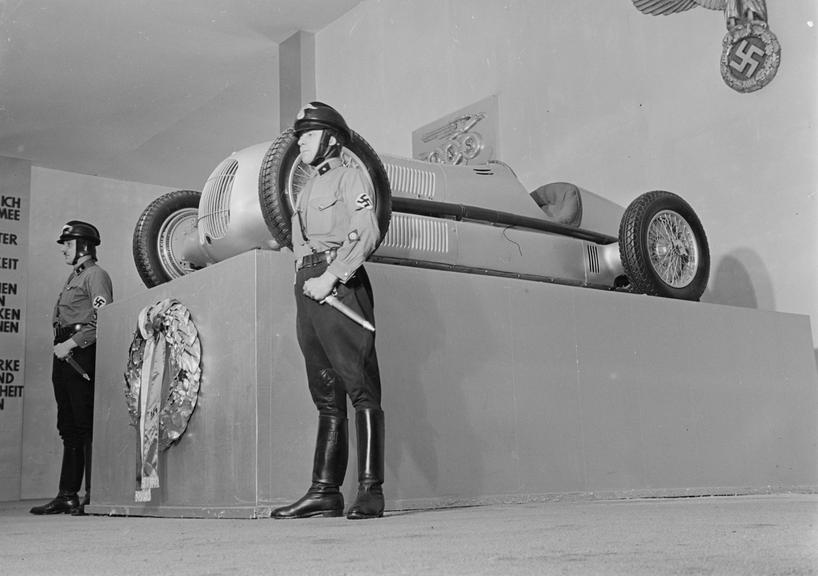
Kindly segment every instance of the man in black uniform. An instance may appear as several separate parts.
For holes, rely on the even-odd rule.
[[[361,169],[343,166],[339,156],[341,148],[351,140],[352,133],[342,116],[334,108],[319,102],[312,102],[300,111],[294,125],[301,153],[300,160],[316,169],[314,176],[307,182],[298,197],[292,221],[293,252],[296,258],[295,294],[297,309],[297,337],[305,360],[309,389],[319,417],[311,487],[298,502],[272,511],[273,518],[337,517],[344,513],[344,501],[340,489],[346,472],[348,451],[347,395],[355,409],[358,444],[358,491],[356,500],[346,513],[349,519],[375,518],[383,516],[384,502],[382,488],[384,473],[384,418],[381,406],[381,387],[373,333],[321,301],[331,294],[374,325],[372,289],[362,264],[376,248],[380,233],[374,208],[372,186]]]
[[[100,244],[100,236],[96,226],[72,219],[63,227],[58,240],[67,264],[73,268],[60,294],[54,309],[52,321],[55,333],[53,353],[52,380],[57,407],[57,427],[63,442],[63,454],[58,496],[45,505],[34,507],[29,512],[39,515],[67,513],[79,515],[84,513],[84,506],[90,502],[90,484],[97,310],[112,301],[112,284],[108,273],[96,264],[96,246]],[[85,475],[85,494],[81,503],[77,496]]]

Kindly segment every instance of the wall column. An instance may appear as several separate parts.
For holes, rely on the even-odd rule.
[[[279,45],[280,115],[280,124],[282,131],[291,126],[298,111],[304,103],[314,100],[316,92],[315,79],[315,41],[314,34],[302,31],[298,31]]]

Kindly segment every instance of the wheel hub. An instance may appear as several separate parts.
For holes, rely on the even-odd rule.
[[[683,288],[692,282],[695,276],[697,260],[697,247],[692,228],[686,220],[675,211],[666,210],[659,212],[652,218],[648,227],[648,244],[650,252],[650,261],[655,271],[663,281],[675,288]]]

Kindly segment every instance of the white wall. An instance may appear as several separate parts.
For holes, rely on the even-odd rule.
[[[703,301],[811,315],[814,341],[818,342],[818,307],[816,253],[818,110],[816,92],[818,5],[812,0],[768,2],[770,26],[782,45],[782,62],[776,79],[756,93],[740,94],[723,83],[719,69],[725,25],[722,13],[699,8],[677,15],[657,17],[641,14],[626,0],[368,0],[316,35],[317,97],[337,106],[377,151],[409,156],[412,130],[494,93],[500,96],[499,158],[511,165],[529,190],[550,181],[568,180],[625,205],[643,191],[663,188],[684,196],[698,213],[708,234],[712,256],[711,279]]]

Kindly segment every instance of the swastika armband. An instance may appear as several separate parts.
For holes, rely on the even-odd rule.
[[[372,201],[367,193],[361,193],[356,199],[355,203],[358,209],[367,209],[371,210],[373,207]]]
[[[105,297],[100,295],[100,296],[95,297],[92,302],[92,305],[94,309],[98,309],[107,304],[107,301]]]

